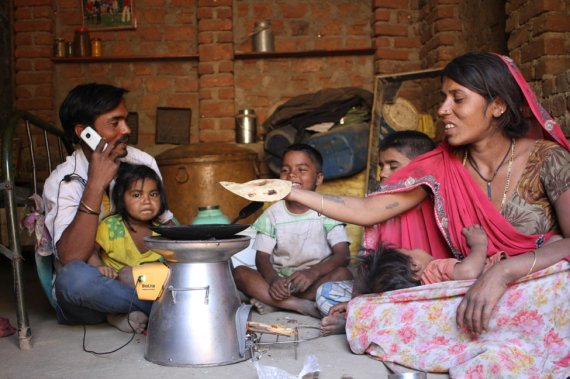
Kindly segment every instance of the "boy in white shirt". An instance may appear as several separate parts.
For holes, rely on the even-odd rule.
[[[251,303],[262,314],[277,308],[289,310],[320,318],[320,314],[315,306],[316,291],[320,284],[328,281],[352,279],[352,275],[347,268],[350,256],[349,241],[344,224],[331,219],[295,202],[281,200],[268,208],[252,226],[258,231],[253,247],[256,251],[256,262],[257,270],[244,266],[237,267],[234,272],[237,288],[252,298]],[[307,144],[297,144],[289,147],[284,153],[280,179],[292,181],[294,186],[313,191],[323,182],[322,157],[317,150]]]

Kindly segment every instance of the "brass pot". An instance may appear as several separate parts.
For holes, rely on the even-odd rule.
[[[219,205],[221,211],[232,218],[239,213],[240,209],[247,205],[248,201],[231,193],[223,188],[218,182],[222,181],[245,182],[258,178],[257,154],[250,150],[227,143],[204,143],[181,146],[171,149],[160,154],[156,158],[157,162],[161,171],[170,209],[181,223],[189,224],[197,214],[198,208],[213,205]],[[260,213],[258,212],[247,218],[239,223],[252,223]]]

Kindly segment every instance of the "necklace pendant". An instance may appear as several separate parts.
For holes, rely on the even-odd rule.
[[[487,195],[489,200],[492,200],[491,186],[491,182],[489,181],[487,181]]]

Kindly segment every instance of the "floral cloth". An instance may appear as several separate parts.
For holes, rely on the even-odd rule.
[[[418,370],[441,373],[446,372],[453,378],[568,378],[570,374],[570,312],[568,306],[570,295],[570,264],[565,260],[555,265],[526,277],[511,285],[501,299],[492,315],[488,330],[478,336],[457,328],[455,312],[463,296],[472,284],[473,280],[438,283],[373,295],[366,295],[355,298],[349,303],[346,330],[350,347],[354,353],[370,355],[380,360],[392,362]]]
[[[21,228],[26,229],[30,236],[33,236],[35,243],[35,253],[41,256],[49,256],[53,254],[53,248],[48,230],[45,226],[45,218],[43,204],[41,197],[37,194],[33,194],[30,198],[34,202],[34,206],[28,206],[26,215],[24,217],[20,222]]]

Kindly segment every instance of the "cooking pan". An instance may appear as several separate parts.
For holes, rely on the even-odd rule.
[[[164,237],[177,240],[197,240],[226,239],[231,238],[236,234],[246,229],[251,225],[243,224],[234,224],[239,220],[248,217],[260,209],[263,204],[262,202],[252,202],[240,210],[239,215],[233,220],[231,224],[208,224],[186,225],[160,226],[151,227],[152,230]]]
[[[186,225],[158,226],[152,227],[150,229],[167,238],[177,240],[199,240],[222,239],[227,239],[232,237],[236,234],[246,229],[250,225],[244,224],[200,224],[198,225]]]

